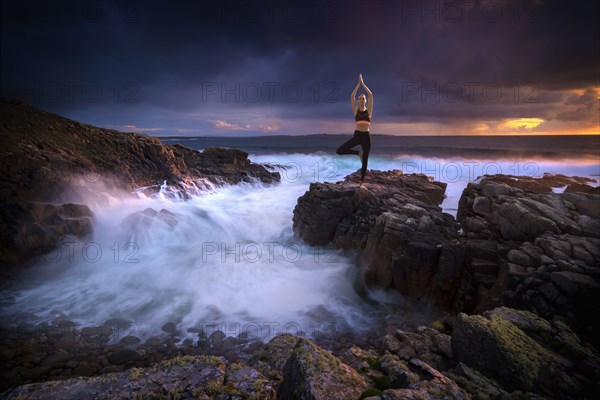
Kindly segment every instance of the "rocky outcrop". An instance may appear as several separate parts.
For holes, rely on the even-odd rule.
[[[225,364],[224,359],[211,356],[183,356],[161,362],[149,368],[135,368],[128,371],[112,373],[90,378],[77,378],[26,385],[17,388],[7,394],[6,398],[33,399],[59,398],[64,399],[81,399],[160,398],[195,399],[233,398],[276,399],[276,394],[269,382],[257,370],[238,364]]]
[[[51,395],[63,399],[110,398],[200,398],[369,399],[373,400],[390,399],[574,399],[593,398],[599,388],[599,359],[595,349],[583,343],[562,321],[548,321],[530,312],[501,307],[478,315],[462,315],[434,323],[433,327],[402,328],[388,326],[385,333],[374,338],[373,345],[348,343],[347,347],[331,352],[309,339],[288,334],[277,335],[266,344],[245,341],[242,337],[227,337],[218,330],[207,337],[200,332],[196,343],[187,338],[179,349],[172,341],[154,337],[141,344],[134,336],[126,336],[117,344],[108,344],[112,328],[125,327],[126,321],[109,319],[103,326],[81,330],[71,327],[69,337],[58,336],[49,330],[45,340],[41,340],[41,332],[31,332],[37,340],[25,340],[22,333],[29,331],[24,327],[7,335],[22,339],[11,347],[0,346],[2,356],[24,350],[16,366],[1,372],[0,376],[21,375],[36,383],[13,385],[0,398],[43,399]],[[49,340],[55,341],[60,350],[31,353],[32,348],[46,346]],[[106,356],[92,355],[95,349],[106,349]],[[68,321],[62,319],[56,327],[69,328]],[[85,346],[85,354],[77,354],[76,346]],[[166,324],[163,330],[176,332],[177,328]],[[165,358],[155,358],[164,353]]]
[[[283,333],[256,351],[248,363],[231,362],[223,357],[201,355],[197,356],[180,356],[159,362],[150,367],[138,367],[120,372],[107,373],[89,378],[74,378],[23,385],[5,393],[4,398],[43,399],[53,396],[63,399],[163,398],[198,399],[228,399],[233,398],[266,399],[284,398],[295,399],[357,399],[368,386],[367,380],[352,368],[310,340]],[[140,353],[130,349],[114,352],[109,361],[114,364],[130,364],[141,358]],[[53,364],[65,363],[69,358],[56,353]],[[135,358],[128,354],[121,353],[135,353]]]
[[[413,331],[398,329],[382,338],[380,347],[373,349],[364,349],[354,346],[340,356],[343,360],[367,377],[372,386],[363,393],[363,397],[373,400],[388,399],[575,399],[594,398],[599,388],[599,358],[594,348],[581,342],[575,333],[560,321],[550,322],[530,312],[501,307],[486,312],[482,315],[460,315],[451,322],[452,328],[441,333],[429,327],[422,326]]]
[[[455,311],[478,312],[504,304],[531,310],[547,318],[558,316],[564,319],[588,340],[593,340],[587,316],[598,312],[600,249],[599,189],[589,186],[587,178],[546,175],[542,178],[512,177],[503,175],[485,176],[467,186],[459,202],[458,221],[443,213],[438,205],[442,199],[445,187],[421,174],[405,175],[400,171],[371,171],[364,191],[357,187],[358,173],[351,174],[343,181],[332,183],[314,183],[298,200],[293,219],[294,232],[307,243],[362,250],[360,258],[365,284],[386,288],[393,288],[408,298],[432,300],[434,304]],[[564,187],[564,193],[553,193],[554,187]]]
[[[482,177],[478,183],[469,183],[460,199],[457,218],[463,225],[468,237],[522,242],[535,240],[539,236],[545,233],[562,233],[580,236],[600,237],[600,189],[583,184],[589,180],[584,178],[547,175],[541,178],[517,177],[502,175]],[[569,183],[564,193],[552,193],[552,185],[558,186]],[[572,190],[581,190],[576,193]]]
[[[519,390],[539,393],[547,397],[566,399],[591,398],[597,389],[600,378],[600,359],[593,349],[582,345],[577,336],[564,324],[559,321],[551,323],[532,313],[503,307],[486,312],[482,315],[459,315],[454,326],[452,337],[452,348],[458,360],[500,383],[504,389],[510,391]]]
[[[173,196],[185,199],[193,192],[215,186],[260,180],[267,183],[279,181],[279,174],[249,161],[247,153],[235,149],[207,148],[202,153],[177,145],[163,145],[158,138],[91,126],[31,107],[20,101],[0,98],[0,138],[2,145],[0,152],[0,201],[1,207],[0,230],[3,234],[0,252],[0,263],[4,266],[19,266],[41,253],[54,249],[65,234],[71,234],[84,239],[92,227],[83,220],[76,222],[63,209],[65,203],[85,204],[90,201],[101,203],[108,201],[102,192],[127,194],[135,189],[149,196],[167,186]],[[59,227],[61,218],[69,218],[64,229]],[[40,216],[34,209],[44,208],[44,216]],[[77,222],[83,226],[73,228]]]
[[[262,373],[278,381],[278,398],[321,400],[332,399],[330,400],[356,399],[368,386],[366,380],[353,369],[336,357],[317,346],[312,341],[287,334],[283,334],[272,339],[265,348],[257,353],[254,359],[250,361]]]
[[[0,99],[0,117],[3,121],[0,132],[3,145],[0,162],[3,172],[0,199],[4,203],[22,203],[30,201],[59,201],[66,196],[75,196],[76,192],[101,181],[109,189],[121,189],[128,192],[141,187],[148,187],[157,192],[164,182],[181,190],[184,197],[187,184],[200,186],[211,184],[218,185],[228,183],[233,184],[256,179],[265,182],[279,181],[279,174],[267,171],[262,165],[251,163],[245,152],[234,149],[209,148],[202,152],[195,151],[179,145],[162,145],[159,139],[142,134],[128,133],[88,125],[37,109],[15,100]]]
[[[461,264],[466,249],[459,242],[458,226],[451,215],[443,213],[439,205],[444,198],[445,184],[432,181],[424,174],[405,175],[400,171],[390,171],[370,171],[369,179],[365,183],[366,190],[357,188],[359,175],[355,173],[350,175],[343,181],[335,183],[313,183],[305,194],[298,199],[293,218],[293,230],[301,238],[312,245],[324,245],[330,243],[339,248],[362,249],[365,282],[387,288],[395,288],[405,295],[417,299],[429,295],[439,303],[449,304],[454,297],[462,269],[454,267]]]
[[[377,217],[387,211],[393,211],[401,209],[409,203],[421,208],[424,213],[436,213],[440,211],[438,205],[444,198],[445,184],[438,182],[432,182],[423,174],[404,175],[400,170],[393,171],[370,171],[370,177],[364,186],[369,190],[361,190],[357,187],[359,177],[357,173],[348,175],[344,181],[333,183],[311,183],[308,191],[298,199],[293,216],[293,229],[303,240],[312,245],[323,245],[333,242],[337,248],[363,248],[370,232],[375,225]],[[437,219],[442,218],[440,212]]]
[[[593,331],[590,316],[600,313],[600,194],[598,189],[585,184],[588,180],[583,178],[548,175],[541,178],[515,177],[496,175],[483,177],[478,183],[470,183],[464,191],[459,203],[458,218],[464,228],[466,237],[472,240],[485,241],[497,247],[497,252],[486,257],[488,262],[497,266],[484,276],[490,284],[485,288],[485,281],[477,282],[479,278],[472,264],[468,270],[470,278],[470,287],[465,290],[474,300],[471,310],[483,309],[493,295],[497,304],[506,304],[512,307],[529,310],[547,319],[559,318],[567,323],[585,339],[599,345],[600,341]],[[566,187],[564,193],[553,193],[551,188],[557,186]]]
[[[0,259],[10,264],[19,265],[32,258],[46,253],[54,249],[68,235],[79,237],[86,237],[92,233],[93,214],[87,205],[69,203],[60,205],[40,203],[26,203],[24,204],[4,204],[0,209],[0,233]]]

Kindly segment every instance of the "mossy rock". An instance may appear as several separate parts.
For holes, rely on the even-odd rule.
[[[460,313],[456,321],[452,338],[452,347],[457,359],[468,366],[497,381],[506,391],[513,392],[535,393],[554,398],[572,399],[589,397],[590,393],[597,393],[597,383],[598,358],[594,350],[583,345],[569,327],[557,321],[551,323],[530,312],[501,307],[478,315],[468,316]]]
[[[461,313],[458,317],[455,325],[452,340],[453,350],[459,360],[483,373],[496,379],[505,387],[512,391],[522,389],[529,391],[535,390],[539,382],[540,375],[551,363],[550,357],[542,347],[514,324],[498,315],[490,314],[490,319],[477,315],[468,316]]]
[[[491,400],[500,398],[507,394],[499,384],[493,380],[485,376],[476,370],[471,368],[460,362],[456,367],[444,374],[453,380],[472,397],[473,400]]]
[[[299,339],[284,370],[284,383],[278,397],[285,398],[299,398],[308,400],[312,399],[317,400],[321,399],[336,400],[358,398],[368,386],[364,377],[329,352],[319,347],[311,341],[306,339]]]
[[[258,371],[248,366],[242,364],[234,363],[230,366],[223,388],[223,393],[232,398],[240,398],[253,400],[276,399],[276,393],[272,383],[267,379]]]
[[[359,400],[361,400],[365,399],[369,397],[376,396],[382,393],[383,392],[379,389],[375,388],[371,388],[367,389],[360,395]]]

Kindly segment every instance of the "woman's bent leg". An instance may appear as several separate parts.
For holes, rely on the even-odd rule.
[[[350,154],[358,155],[360,153],[356,150],[352,150],[351,148],[359,144],[360,144],[359,138],[358,138],[356,134],[354,134],[354,136],[345,142],[337,148],[336,153],[337,154],[339,155]]]

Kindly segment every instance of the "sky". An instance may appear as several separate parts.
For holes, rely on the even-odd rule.
[[[2,1],[0,92],[3,97],[19,98],[36,107],[97,126],[158,136],[227,136],[349,134],[356,129],[350,98],[360,73],[373,95],[372,133],[395,135],[478,135],[599,134],[600,109],[600,8],[595,1],[519,0],[412,1],[395,0],[273,1],[235,0],[91,1]]]

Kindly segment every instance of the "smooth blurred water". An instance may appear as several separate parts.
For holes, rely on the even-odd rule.
[[[293,236],[292,217],[297,198],[305,192],[311,182],[337,181],[360,167],[358,157],[320,153],[294,154],[249,154],[253,162],[283,165],[281,184],[242,184],[219,188],[199,194],[188,201],[181,201],[164,187],[160,195],[153,198],[126,199],[113,197],[110,205],[91,204],[96,218],[93,237],[87,242],[76,241],[46,256],[22,278],[21,283],[2,293],[2,299],[10,299],[2,308],[0,317],[12,321],[25,313],[38,322],[64,317],[84,326],[95,326],[116,317],[132,321],[136,328],[131,332],[143,338],[159,334],[164,323],[174,322],[183,334],[190,328],[203,329],[209,324],[225,323],[226,334],[233,336],[249,329],[257,336],[272,336],[276,331],[305,332],[309,337],[325,330],[361,332],[406,309],[397,295],[368,290],[359,283],[355,252],[335,250],[330,247],[310,247]],[[598,175],[598,164],[571,160],[553,161],[469,160],[373,155],[368,168],[381,170],[402,169],[407,173],[422,172],[448,183],[447,197],[442,205],[445,211],[455,215],[458,199],[466,184],[485,172],[540,176],[545,172],[591,176]],[[155,216],[141,214],[147,208],[159,213]]]

